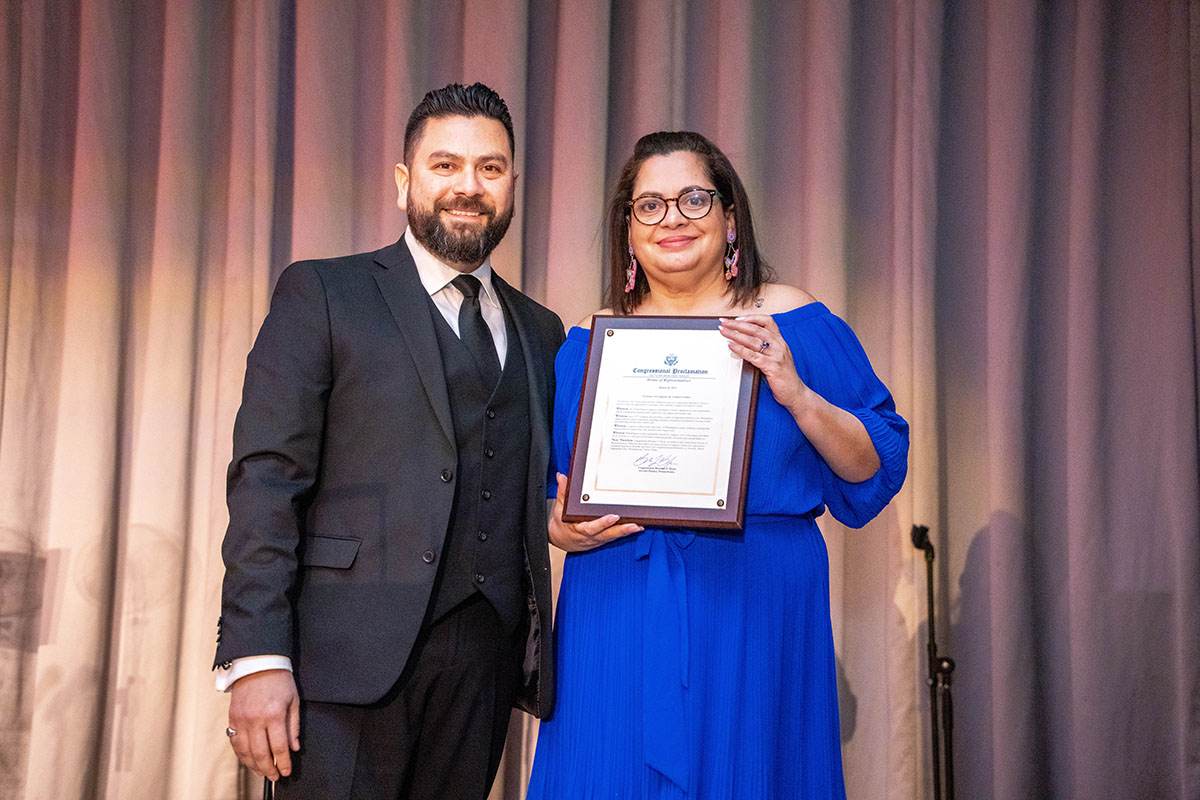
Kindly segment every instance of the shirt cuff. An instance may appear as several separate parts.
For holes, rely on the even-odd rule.
[[[228,669],[217,667],[215,683],[217,691],[227,692],[238,679],[254,673],[276,669],[282,669],[292,672],[292,663],[289,657],[278,655],[261,655],[235,659]]]

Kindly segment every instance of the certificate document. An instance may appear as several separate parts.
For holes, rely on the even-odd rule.
[[[741,528],[744,515],[745,485],[758,371],[730,352],[716,317],[594,317],[563,519],[574,522],[616,512],[627,522],[706,528]]]

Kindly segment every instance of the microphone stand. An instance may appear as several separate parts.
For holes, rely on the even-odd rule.
[[[953,757],[952,733],[953,729],[953,712],[951,688],[951,676],[955,666],[953,659],[938,654],[936,639],[933,566],[935,555],[934,548],[928,534],[928,527],[923,525],[913,525],[911,535],[913,546],[923,551],[926,565],[928,633],[927,659],[930,711],[931,753],[933,778],[934,800],[942,800],[942,788],[944,779],[947,800],[954,800]],[[945,757],[944,772],[942,762],[943,753]]]

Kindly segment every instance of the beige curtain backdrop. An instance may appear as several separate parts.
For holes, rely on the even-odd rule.
[[[391,179],[408,111],[430,87],[483,79],[506,96],[515,119],[520,177],[516,222],[493,259],[499,272],[572,323],[601,304],[604,191],[639,134],[662,128],[697,128],[725,148],[748,185],[766,253],[784,281],[805,287],[851,323],[913,428],[908,485],[880,517],[859,532],[822,521],[830,552],[846,778],[851,798],[929,798],[924,561],[908,540],[912,523],[929,524],[937,551],[939,645],[956,660],[954,748],[960,798],[1200,798],[1200,426],[1197,413],[1200,195],[1200,3],[1183,0],[822,0],[262,1],[0,0],[0,799],[169,798],[208,800],[248,796],[223,735],[227,700],[211,687],[225,517],[223,482],[245,359],[279,273],[290,260],[378,248],[404,230]],[[536,727],[517,716],[495,798],[522,797]]]

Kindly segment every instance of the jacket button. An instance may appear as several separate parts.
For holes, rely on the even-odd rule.
[[[426,550],[422,555],[422,560],[427,564],[431,564],[435,561],[436,557],[435,553],[431,550]]]
[[[482,542],[488,540],[488,534],[484,531],[480,530],[477,534],[478,540]]]
[[[490,500],[492,493],[488,490],[484,489],[481,493],[482,499],[486,500]]]
[[[453,474],[452,470],[448,469],[443,469],[441,472],[440,477],[443,482],[449,482],[453,479]]]
[[[485,447],[485,456],[489,458],[494,457],[494,452],[493,448],[489,447]]]
[[[476,573],[474,576],[475,582],[481,584],[485,582],[486,578],[482,573]]]
[[[489,419],[493,419],[496,417],[496,413],[494,409],[488,408],[486,411],[486,415]]]
[[[226,661],[222,662],[219,666],[222,670],[227,670],[232,668],[232,661]]]

